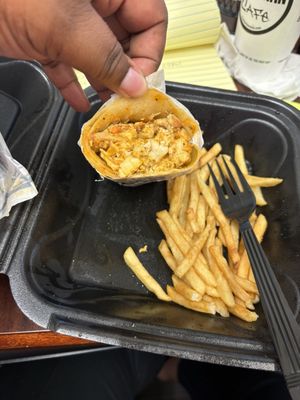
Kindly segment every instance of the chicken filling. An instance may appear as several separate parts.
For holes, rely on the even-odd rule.
[[[90,145],[97,155],[103,159],[109,167],[120,177],[128,177],[134,175],[146,175],[166,172],[176,168],[177,169],[183,168],[190,163],[192,150],[191,135],[183,126],[180,120],[173,114],[169,114],[163,118],[158,115],[153,115],[147,122],[143,121],[132,123],[118,123],[112,124],[103,131],[93,133],[90,140]]]

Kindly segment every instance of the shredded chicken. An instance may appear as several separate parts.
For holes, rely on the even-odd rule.
[[[94,133],[91,138],[90,144],[93,150],[105,161],[107,165],[121,177],[127,177],[133,175],[159,173],[169,171],[175,168],[182,168],[187,165],[191,160],[192,146],[190,142],[191,136],[183,126],[180,120],[174,114],[169,114],[165,117],[155,114],[147,122],[143,121],[111,124],[108,128],[103,131]]]

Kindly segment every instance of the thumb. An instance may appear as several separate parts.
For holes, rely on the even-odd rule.
[[[77,16],[75,21],[72,22],[72,27],[67,35],[65,43],[68,43],[63,48],[60,57],[64,63],[73,67],[83,72],[93,87],[97,92],[103,90],[103,86],[122,95],[133,97],[141,96],[147,90],[147,85],[144,77],[138,70],[134,68],[133,64],[129,58],[124,52],[122,46],[102,18],[97,13],[92,6],[88,4],[85,12]]]

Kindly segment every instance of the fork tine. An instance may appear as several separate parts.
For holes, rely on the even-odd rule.
[[[218,181],[216,176],[211,167],[209,163],[207,164],[210,172],[213,179],[214,183],[218,196],[221,202],[221,199],[225,199],[225,197],[222,189]]]
[[[231,183],[236,194],[240,193],[240,190],[236,181],[230,169],[224,156],[222,156],[223,161],[226,168],[228,174],[230,178]]]
[[[217,165],[220,172],[220,174],[222,178],[223,184],[226,190],[226,193],[228,196],[233,194],[232,188],[230,186],[221,168],[217,159],[215,161]]]
[[[245,192],[253,193],[252,190],[249,185],[247,181],[241,171],[238,165],[234,159],[232,159],[232,163],[234,166],[238,175],[240,182]]]

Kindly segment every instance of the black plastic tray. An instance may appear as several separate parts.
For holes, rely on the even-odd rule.
[[[99,106],[99,99],[88,89],[88,96],[94,105],[88,116],[77,113],[65,106],[56,112],[58,116],[37,169],[39,196],[25,205],[26,217],[22,221],[22,231],[12,243],[14,254],[8,251],[1,270],[9,276],[13,294],[19,306],[27,316],[43,327],[59,332],[95,340],[104,343],[216,363],[272,370],[279,367],[261,308],[257,307],[260,319],[254,323],[246,323],[234,317],[226,318],[203,315],[158,301],[141,285],[124,264],[122,254],[128,245],[138,248],[147,243],[149,251],[140,256],[152,275],[164,286],[170,279],[170,272],[156,249],[162,235],[155,221],[155,212],[166,207],[165,183],[150,184],[136,188],[125,188],[106,181],[101,181],[83,157],[77,143],[83,122],[91,116]],[[300,117],[298,112],[282,102],[265,97],[169,83],[167,91],[186,105],[200,122],[207,145],[219,140],[229,153],[236,142],[243,144],[254,171],[257,175],[279,176],[285,179],[283,184],[264,192],[269,204],[264,211],[269,221],[269,229],[263,244],[292,308],[299,319],[300,192],[299,185]]]
[[[45,75],[37,65],[23,61],[9,60],[0,57],[0,131],[14,157],[27,168],[37,184],[39,183],[40,162],[52,132],[57,121],[59,111],[62,107],[62,100]],[[0,268],[6,269],[5,264],[10,261],[10,256],[14,251],[14,246],[21,231],[27,210],[26,203],[13,208],[8,218],[0,219]]]

